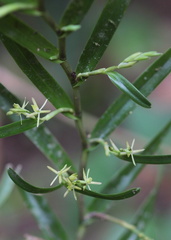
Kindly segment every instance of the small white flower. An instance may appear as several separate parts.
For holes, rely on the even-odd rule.
[[[7,116],[8,115],[16,114],[19,115],[21,123],[22,126],[22,116],[21,116],[22,114],[26,116],[29,112],[30,114],[30,111],[26,109],[25,109],[29,102],[28,100],[26,103],[26,97],[21,107],[19,104],[15,103],[13,104],[13,108],[9,108],[11,109],[7,112]]]
[[[65,184],[67,188],[67,191],[64,193],[64,197],[66,197],[69,192],[72,191],[74,196],[74,199],[77,200],[77,195],[76,197],[75,189],[80,190],[81,190],[81,187],[78,187],[76,184],[78,179],[77,178],[77,174],[75,173],[73,174],[68,178],[65,179]]]
[[[83,168],[83,180],[79,180],[80,183],[83,184],[83,191],[87,186],[90,191],[91,189],[89,185],[92,184],[99,185],[102,183],[100,182],[95,182],[91,180],[94,180],[90,177],[89,176],[90,169],[88,169],[87,174],[85,172]]]
[[[130,155],[134,166],[136,166],[136,165],[133,154],[138,153],[144,151],[144,149],[140,149],[136,150],[133,149],[135,141],[135,140],[134,138],[131,144],[131,147],[127,141],[126,143],[126,147],[125,149],[121,148],[119,150],[112,140],[110,140],[112,147],[113,148],[109,147],[111,153],[115,154],[117,156],[121,156],[126,155],[128,158]]]
[[[57,175],[56,176],[52,181],[50,185],[50,186],[54,184],[53,183],[58,179],[56,178],[59,178],[59,182],[60,184],[64,181],[66,180],[67,171],[71,168],[71,166],[69,167],[68,168],[66,164],[60,171],[58,171],[53,168],[49,166],[46,167]]]
[[[30,113],[26,115],[28,119],[29,118],[34,118],[34,120],[36,115],[37,117],[37,127],[39,126],[40,122],[40,114],[48,113],[52,110],[42,110],[46,104],[48,100],[49,99],[46,99],[42,106],[42,107],[39,108],[34,98],[32,98],[32,100],[33,104],[31,106],[34,112],[32,113]]]

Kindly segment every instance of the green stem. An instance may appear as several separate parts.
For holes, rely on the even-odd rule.
[[[55,22],[47,12],[43,12],[42,15],[42,17],[46,23],[50,26],[53,31],[57,33],[59,30],[59,28]]]
[[[87,150],[88,146],[88,143],[86,134],[83,126],[82,119],[82,111],[81,107],[80,92],[79,87],[75,87],[77,88],[73,88],[74,101],[75,111],[75,116],[77,117],[76,124],[78,130],[81,138],[82,144],[82,149],[83,151]],[[85,160],[85,156],[83,158],[84,162]],[[85,153],[83,154],[84,156],[85,154]]]
[[[83,126],[82,119],[82,113],[80,95],[80,91],[78,86],[77,88],[73,88],[74,103],[75,109],[75,115],[77,119],[75,122],[76,124],[77,129],[78,129],[82,144],[82,154],[80,164],[79,175],[79,179],[82,179],[83,177],[83,168],[87,167],[86,166],[87,159],[88,155],[88,143],[86,134]],[[81,226],[83,221],[84,219],[85,212],[84,205],[84,199],[82,194],[81,193],[78,197],[79,203],[79,218],[80,226]],[[84,232],[85,231],[82,231],[80,232],[81,227],[80,227],[77,234],[79,235],[78,239],[81,239],[80,234]]]
[[[153,239],[147,236],[136,228],[135,226],[126,222],[122,220],[111,216],[104,213],[96,212],[92,212],[90,213],[85,216],[85,220],[88,220],[94,218],[98,218],[104,220],[105,220],[118,224],[127,229],[131,231],[136,234],[139,238],[139,239],[146,240],[153,240]]]
[[[99,74],[101,74],[107,69],[105,68],[101,68],[90,72],[86,72],[80,73],[77,75],[77,79],[81,78],[84,77],[82,78],[87,78],[87,77]]]
[[[72,69],[70,65],[66,60],[66,39],[64,38],[60,38],[59,36],[58,40],[59,48],[59,59],[63,62],[60,64],[67,76],[72,86],[75,84],[76,75],[75,74],[72,70]]]
[[[117,66],[112,66],[108,68],[101,68],[90,72],[86,72],[80,73],[77,75],[77,80],[78,82],[80,78],[88,78],[90,76],[101,74],[106,74],[108,72],[113,71],[119,67]]]
[[[81,180],[83,176],[82,173],[84,167],[85,169],[88,155],[88,142],[86,134],[83,126],[82,119],[82,111],[81,107],[80,92],[79,87],[75,88],[73,88],[74,101],[75,111],[75,115],[77,118],[77,120],[75,121],[77,129],[78,129],[81,140],[82,146],[82,153],[80,166],[79,177]]]
[[[57,33],[58,33],[59,29],[60,30],[58,26],[55,22],[53,18],[47,13],[45,8],[44,5],[43,1],[41,0],[39,0],[38,3],[38,10],[42,13],[42,17],[47,24],[51,27],[51,29]]]
[[[66,38],[61,38],[63,37],[59,38],[61,37],[58,38],[59,50],[59,58],[61,61],[65,61],[66,59]]]
[[[75,120],[76,126],[78,130],[81,139],[82,147],[82,154],[80,164],[79,174],[79,178],[82,179],[83,177],[83,168],[85,168],[87,160],[88,154],[87,150],[88,148],[88,143],[86,134],[83,126],[82,119],[82,111],[81,104],[80,91],[79,87],[75,87],[77,88],[73,88],[73,96],[75,112],[75,116],[77,119]],[[61,66],[69,79],[72,86],[75,84],[76,76],[76,74],[72,71],[71,67],[67,61],[66,60],[66,40],[64,37],[60,37],[60,35],[58,39],[59,47],[59,59],[62,61]],[[79,195],[78,198],[79,215],[79,219],[80,225],[81,225],[84,219],[85,211],[84,204],[84,200],[83,195]],[[80,235],[80,228],[78,231]]]

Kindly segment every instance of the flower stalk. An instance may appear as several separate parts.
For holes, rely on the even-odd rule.
[[[140,61],[147,60],[153,57],[161,55],[162,54],[155,51],[151,51],[149,52],[144,52],[146,53],[138,52],[133,54],[128,57],[122,61],[122,62],[115,66],[113,66],[106,68],[102,68],[89,72],[80,73],[77,75],[77,79],[78,81],[83,78],[88,78],[90,76],[101,74],[107,74],[105,73],[113,71],[117,69],[118,69],[131,67]]]

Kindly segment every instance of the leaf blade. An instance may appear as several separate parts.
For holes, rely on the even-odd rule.
[[[28,120],[23,120],[22,123],[22,125],[20,121],[5,125],[5,126],[0,127],[0,138],[4,138],[19,134],[32,128],[36,127],[37,123],[35,120],[31,119],[26,119]]]
[[[87,43],[79,60],[78,67],[77,65],[76,73],[88,72],[94,69],[97,64],[101,58],[107,47],[123,16],[125,11],[129,5],[131,1],[132,0],[108,0],[101,14],[100,18],[99,18],[91,36]]]
[[[40,188],[32,185],[27,182],[16,173],[13,169],[9,168],[8,171],[8,173],[10,177],[18,187],[19,187],[25,191],[36,194],[40,194],[52,192],[58,189],[63,185],[61,184],[60,184],[54,187],[46,188]],[[76,191],[84,195],[85,195],[97,198],[109,200],[119,200],[128,198],[132,197],[138,193],[139,193],[140,189],[138,188],[134,188],[124,192],[116,194],[102,194],[92,191],[86,190],[88,189],[82,190],[77,190],[76,188]]]
[[[30,52],[26,49],[20,46],[8,38],[4,36],[1,36],[1,41],[2,39],[3,43],[20,68],[32,82],[56,108],[63,107],[73,108],[72,104],[69,98],[62,88],[60,86],[55,80],[43,67],[31,52]]]
[[[32,214],[35,218],[43,235],[45,239],[50,240],[55,240],[53,239],[60,240],[67,240],[68,238],[65,231],[63,227],[59,221],[56,217],[54,213],[49,206],[45,198],[41,196],[37,196],[27,192],[20,190],[20,192],[23,198]]]
[[[117,72],[107,72],[107,74],[112,83],[117,87],[123,92],[129,96],[133,101],[141,106],[146,108],[150,108],[151,106],[151,104],[139,90],[124,77],[120,74]]]
[[[76,191],[85,195],[92,197],[108,200],[119,200],[129,198],[134,196],[140,192],[140,188],[133,188],[131,189],[121,193],[113,194],[103,194],[87,190],[88,189],[82,190],[77,190],[76,188]]]
[[[134,196],[140,192],[140,188],[133,188],[129,190],[127,190],[127,191],[115,194],[103,194],[92,191],[86,190],[88,189],[82,190],[77,190],[76,188],[76,191],[84,195],[85,195],[101,199],[110,200],[119,200],[129,198]]]
[[[171,164],[171,155],[153,155],[155,156],[151,155],[134,155],[134,159],[136,163],[151,164]],[[132,158],[127,158],[129,157],[122,156],[122,158],[118,157],[121,159],[127,161],[132,162]]]
[[[7,4],[3,6],[0,7],[0,18],[4,17],[9,14],[20,10],[25,10],[32,9],[32,10],[36,8],[37,6],[37,4],[35,3],[25,3],[16,2],[8,4]]]
[[[114,103],[112,103],[102,116],[96,124],[92,132],[92,138],[105,138],[126,118],[135,107],[136,106],[128,97],[123,94],[123,95],[118,98]],[[139,89],[146,96],[148,96],[162,81],[170,72],[171,66],[171,49],[170,49],[164,54],[156,61],[139,77],[135,83],[135,87]]]
[[[29,192],[35,194],[42,194],[52,192],[58,189],[62,186],[61,184],[54,187],[48,188],[40,188],[32,185],[27,182],[22,178],[11,168],[8,169],[8,174],[9,176],[15,184],[23,190],[27,192]]]
[[[13,16],[9,15],[1,19],[0,24],[0,32],[23,47],[24,47],[30,51],[34,54],[39,55],[39,56],[44,58],[50,60],[52,56],[54,57],[55,55],[54,62],[58,62],[58,57],[59,53],[57,48],[54,46],[41,35],[33,29],[31,28],[20,20]]]
[[[85,0],[87,1],[81,0],[72,0],[68,5],[63,15],[60,20],[60,24],[59,22],[60,27],[61,27],[73,24],[76,25],[80,23],[91,6],[94,0]]]

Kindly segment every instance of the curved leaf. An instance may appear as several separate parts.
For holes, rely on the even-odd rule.
[[[150,108],[151,106],[151,104],[139,90],[124,77],[120,74],[117,72],[107,72],[107,74],[112,83],[117,87],[123,92],[129,96],[134,102],[146,108]]]
[[[27,119],[22,121],[22,125],[20,121],[5,125],[5,126],[0,127],[0,138],[3,138],[19,134],[32,128],[36,127],[37,123],[37,121],[33,119]]]
[[[108,108],[98,121],[95,127],[92,132],[92,138],[104,138],[108,136],[130,113],[136,106],[134,102],[133,102],[124,94]],[[162,81],[170,72],[171,70],[171,49],[170,49],[164,54],[147,69],[137,80],[134,85],[134,86],[138,89],[146,96],[148,96]]]
[[[124,14],[125,11],[129,5],[131,1],[132,0],[108,0],[101,14],[100,18],[99,18],[91,36],[87,43],[87,44],[80,58],[76,71],[76,73],[88,72],[94,69],[97,64],[101,58],[107,47],[122,18]]]
[[[80,23],[88,11],[92,4],[94,0],[74,0],[70,1],[62,17],[61,16],[60,24],[59,22],[60,27],[61,27],[73,24],[76,25]]]
[[[8,173],[10,177],[16,185],[20,187],[22,189],[28,192],[36,194],[41,194],[45,193],[52,192],[58,189],[62,186],[61,184],[54,187],[48,188],[40,188],[32,185],[27,182],[20,177],[13,169],[9,168],[8,171]]]
[[[54,211],[49,206],[45,198],[41,196],[34,195],[30,193],[20,190],[22,196],[24,200],[32,214],[35,218],[43,235],[46,240],[67,240],[68,238],[66,234],[65,230],[59,221],[56,217]]]
[[[150,156],[144,155],[146,156],[140,155],[134,155],[134,159],[136,163],[151,164],[171,164],[171,155],[153,155],[155,156],[151,155]],[[119,157],[121,159],[127,161],[132,162],[132,158],[131,157],[123,156],[121,158]]]
[[[32,82],[56,108],[63,107],[73,108],[72,104],[69,98],[62,88],[60,86],[55,80],[43,67],[31,52],[15,43],[15,42],[4,36],[1,36],[1,40],[2,40],[5,46],[20,68]]]
[[[5,5],[0,7],[0,18],[5,17],[7,15],[16,11],[23,10],[34,9],[38,6],[37,5],[36,3],[24,3],[17,2],[8,4]]]
[[[108,200],[119,200],[129,198],[134,196],[140,192],[140,188],[134,188],[129,190],[128,190],[124,192],[116,194],[103,194],[87,190],[88,189],[82,190],[77,190],[76,188],[76,191],[84,195],[91,196],[91,197],[103,199]]]
[[[55,59],[52,61],[56,62],[60,62],[58,60],[58,49],[54,46],[47,40],[41,35],[38,32],[31,28],[20,20],[13,16],[9,15],[1,19],[0,24],[0,32],[2,33],[9,38],[17,43],[30,51],[35,54],[46,59],[51,60],[51,58]]]
[[[49,129],[42,124],[37,128],[34,128],[29,130],[25,132],[24,133],[37,148],[50,160],[55,163],[55,165],[61,168],[66,164],[70,166],[72,166],[73,171],[75,171],[75,167],[74,166],[73,161],[71,161],[69,157],[65,151],[59,143],[53,134],[54,133],[51,133]],[[20,101],[12,94],[1,84],[0,85],[0,108],[5,112],[9,111],[14,102],[20,104]],[[12,115],[9,116],[13,121],[18,121],[18,116]]]
[[[36,187],[23,180],[15,171],[10,168],[8,171],[8,173],[10,177],[14,182],[15,184],[24,190],[35,194],[46,193],[54,191],[58,189],[63,185],[61,184],[55,187],[47,188],[42,188]],[[87,190],[88,189],[82,190],[75,190],[78,192],[85,195],[97,198],[109,200],[119,200],[132,197],[138,193],[139,193],[140,189],[141,188],[134,188],[127,191],[121,193],[115,194],[110,194],[112,195],[106,194],[102,194],[95,192]]]
[[[16,0],[0,0],[1,5],[2,4],[6,4],[15,3],[16,1]],[[34,3],[39,1],[37,0],[25,0],[24,2],[27,3]],[[24,0],[17,0],[17,2],[18,3],[23,3],[23,1]]]

